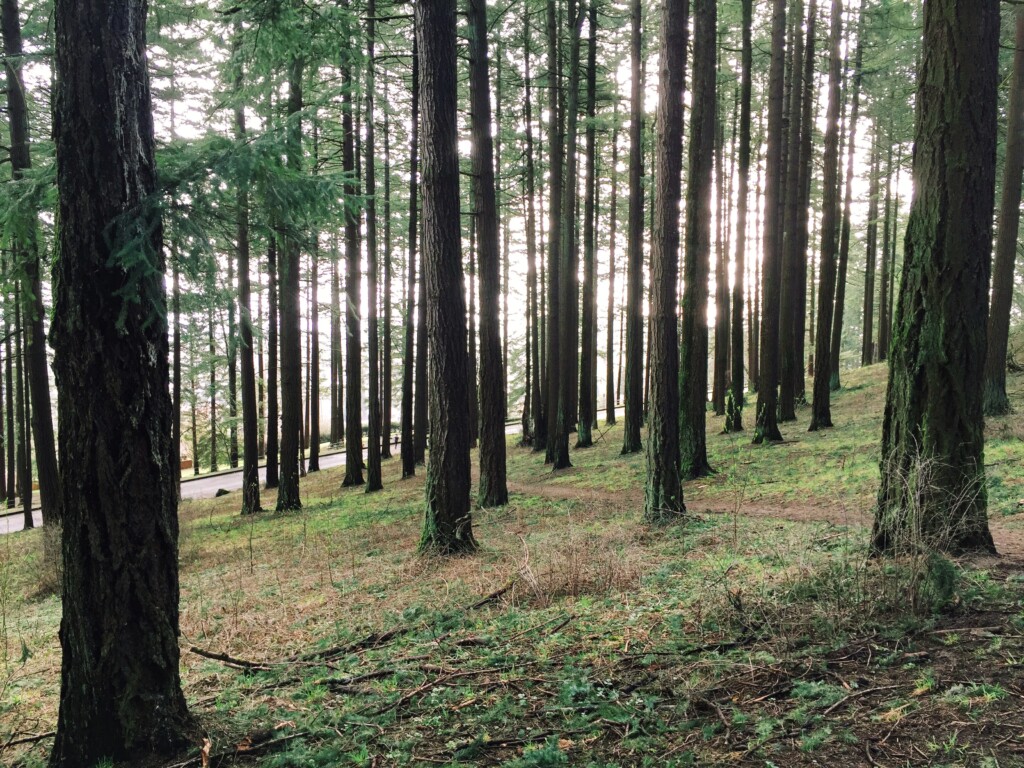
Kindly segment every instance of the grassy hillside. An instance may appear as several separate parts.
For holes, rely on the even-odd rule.
[[[986,458],[993,532],[1003,557],[954,562],[930,554],[899,562],[866,560],[865,539],[877,481],[885,368],[878,366],[847,373],[834,407],[835,430],[808,434],[806,408],[795,425],[783,425],[786,444],[754,448],[748,435],[720,435],[722,420],[709,417],[709,446],[715,477],[686,485],[687,519],[674,526],[652,529],[639,524],[644,457],[620,455],[621,429],[602,429],[596,448],[573,452],[574,468],[554,475],[530,449],[510,448],[511,505],[475,515],[480,554],[446,562],[416,555],[422,511],[422,478],[400,482],[397,460],[385,464],[385,492],[371,495],[341,487],[341,469],[305,478],[301,514],[240,518],[237,494],[182,506],[182,659],[187,698],[210,735],[212,762],[270,766],[501,765],[525,766],[740,765],[1024,765],[1024,732],[1019,714],[1024,693],[1024,506],[1024,375],[1010,377],[1017,414],[990,422]],[[0,538],[0,744],[48,732],[57,719],[59,599],[41,588],[41,533],[29,532]],[[45,739],[0,750],[2,764],[42,765],[52,740]]]

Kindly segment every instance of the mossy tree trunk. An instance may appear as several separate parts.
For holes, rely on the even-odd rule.
[[[53,337],[59,414],[63,524],[62,660],[60,707],[50,766],[92,766],[106,759],[142,762],[174,755],[195,736],[179,678],[178,521],[173,456],[162,228],[153,197],[156,187],[153,122],[146,56],[145,3],[140,0],[58,0],[55,6],[55,121],[60,259],[56,263]]]
[[[953,0],[931,0],[925,5],[923,58],[919,78],[913,174],[916,191],[905,236],[903,271],[896,313],[883,428],[881,481],[871,546],[878,553],[897,552],[922,541],[952,551],[995,551],[987,519],[984,467],[984,429],[982,393],[995,180],[999,5],[995,0],[967,4]]]

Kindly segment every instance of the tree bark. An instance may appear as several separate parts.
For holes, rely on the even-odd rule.
[[[993,0],[969,5],[950,0],[929,0],[924,9],[923,59],[919,77],[913,176],[916,190],[905,238],[903,272],[896,314],[883,428],[881,482],[871,545],[876,553],[894,553],[926,544],[950,551],[995,551],[986,512],[982,392],[996,160],[999,4]]]
[[[767,155],[766,162],[764,204],[764,245],[759,352],[759,376],[757,410],[754,443],[782,441],[777,422],[779,343],[779,326],[780,318],[778,302],[780,293],[782,257],[782,234],[777,212],[780,201],[782,167],[780,162],[783,148],[784,45],[786,26],[786,0],[774,0],[772,15],[772,50],[769,77]]]
[[[423,259],[428,304],[426,308],[429,351],[431,448],[426,481],[426,517],[420,547],[427,552],[448,556],[476,549],[470,510],[470,459],[468,414],[465,407],[467,374],[466,315],[461,266],[459,212],[459,174],[457,150],[456,0],[423,0],[415,5],[417,44],[421,63],[423,111],[422,116],[423,187]]]
[[[360,215],[356,201],[360,191],[356,175],[356,159],[353,98],[354,84],[350,62],[346,62],[343,71],[342,121],[343,139],[343,169],[347,175],[344,192],[346,200],[345,229],[346,364],[345,377],[346,400],[345,445],[345,466],[344,487],[364,485],[362,438],[361,318],[360,229]]]
[[[872,149],[869,188],[869,200],[868,221],[866,237],[866,253],[862,331],[861,366],[874,364],[874,323],[875,271],[876,267],[880,162],[880,143],[876,129]]]
[[[823,183],[823,205],[821,231],[821,248],[818,311],[816,330],[812,414],[809,432],[832,426],[830,405],[831,349],[831,332],[835,293],[836,259],[839,240],[839,202],[838,198],[839,152],[839,119],[841,99],[841,76],[842,0],[832,0],[831,45],[829,76],[829,97],[826,124]]]
[[[53,338],[59,414],[63,524],[62,659],[60,709],[50,766],[85,766],[104,760],[140,762],[173,756],[195,736],[195,726],[187,710],[179,675],[177,505],[174,481],[164,262],[159,211],[151,202],[156,186],[153,122],[145,50],[145,3],[138,0],[57,1],[54,9],[56,84],[55,112],[60,258],[56,263]]]
[[[419,57],[414,39],[412,71],[409,194],[409,218],[407,252],[407,270],[401,416],[401,458],[403,479],[414,476],[417,459],[414,425],[419,422],[414,416],[414,383],[416,369],[414,350],[415,343],[416,289],[416,258],[418,227],[418,205],[419,99]]]
[[[685,513],[682,487],[679,420],[680,406],[680,359],[677,310],[677,290],[680,242],[679,221],[683,144],[683,108],[688,30],[689,0],[666,0],[662,14],[662,40],[655,154],[658,184],[654,205],[655,221],[652,240],[651,373],[651,401],[648,415],[647,472],[644,511],[644,521],[655,523],[669,522]],[[695,7],[695,69],[694,95],[707,99],[707,55],[713,57],[710,76],[715,77],[713,64],[715,28],[714,0],[697,0]],[[711,48],[706,47],[710,30]],[[705,110],[713,105],[703,104]]]
[[[618,139],[619,131],[617,101],[611,134],[612,154],[610,178],[611,196],[609,207],[608,285],[606,356],[606,415],[605,422],[607,426],[617,424],[616,410],[615,343],[615,322],[616,306],[615,302],[616,280],[617,207],[618,199]]]
[[[500,297],[501,293],[498,218],[494,169],[494,151],[491,128],[487,9],[485,0],[466,0],[470,29],[470,91],[473,171],[480,281],[480,363],[479,384],[480,432],[478,504],[485,508],[507,505],[504,370],[500,323]]]
[[[716,91],[717,63],[715,52],[717,16],[716,3],[698,0],[695,4],[694,66],[688,166],[689,174],[686,196],[686,230],[683,297],[680,393],[681,470],[683,478],[691,479],[712,474],[712,469],[707,458],[706,423],[708,384],[708,286],[711,252],[711,221],[709,215],[713,192],[712,181],[717,103]]]
[[[644,93],[641,71],[642,25],[642,8],[640,0],[630,0],[631,35],[630,42],[631,70],[632,74],[630,128],[629,132],[630,146],[628,178],[629,211],[627,225],[627,292],[626,309],[624,433],[623,454],[639,452],[642,448],[641,429],[643,418],[643,373],[644,365],[642,305],[643,301],[643,192],[642,177],[643,97]]]
[[[267,339],[268,351],[266,464],[265,476],[267,489],[276,489],[279,484],[279,437],[278,356],[279,352],[278,333],[279,320],[278,305],[278,281],[277,236],[272,229],[268,234],[267,268],[268,274],[268,324]]]
[[[369,399],[366,492],[372,492],[383,489],[381,461],[381,433],[382,421],[380,385],[380,347],[378,305],[378,262],[376,196],[376,159],[374,102],[375,96],[375,0],[368,0],[367,9],[366,114],[365,165],[366,227],[367,263],[368,267],[367,284]]]

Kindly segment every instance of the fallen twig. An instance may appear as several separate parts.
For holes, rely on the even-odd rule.
[[[224,653],[219,653],[205,650],[195,646],[191,646],[190,652],[205,658],[222,662],[230,666],[253,670],[267,671],[271,668],[268,664],[260,662],[254,662],[242,659],[236,658]]]

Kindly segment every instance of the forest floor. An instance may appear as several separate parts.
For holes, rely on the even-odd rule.
[[[808,409],[784,428],[785,444],[753,448],[749,434],[721,435],[722,419],[708,415],[708,444],[715,476],[686,484],[687,519],[662,529],[640,524],[645,457],[620,455],[621,427],[601,428],[596,447],[572,452],[575,468],[554,474],[532,450],[509,444],[510,505],[474,514],[479,554],[450,561],[416,555],[422,517],[423,476],[400,482],[397,459],[385,463],[385,490],[375,495],[341,487],[341,470],[328,470],[304,479],[302,513],[241,518],[237,494],[181,505],[181,610],[183,678],[188,701],[210,736],[210,765],[307,766],[474,765],[579,766],[1024,766],[1024,382],[1024,374],[1009,379],[1016,414],[989,421],[986,456],[991,524],[1001,556],[951,561],[934,554],[898,561],[868,560],[865,546],[876,487],[886,370],[878,366],[846,373],[833,407],[835,430],[807,433]],[[0,763],[42,766],[52,739],[13,743],[53,730],[59,682],[59,599],[40,585],[41,532],[35,531],[0,538]],[[176,767],[204,765],[197,749]]]

